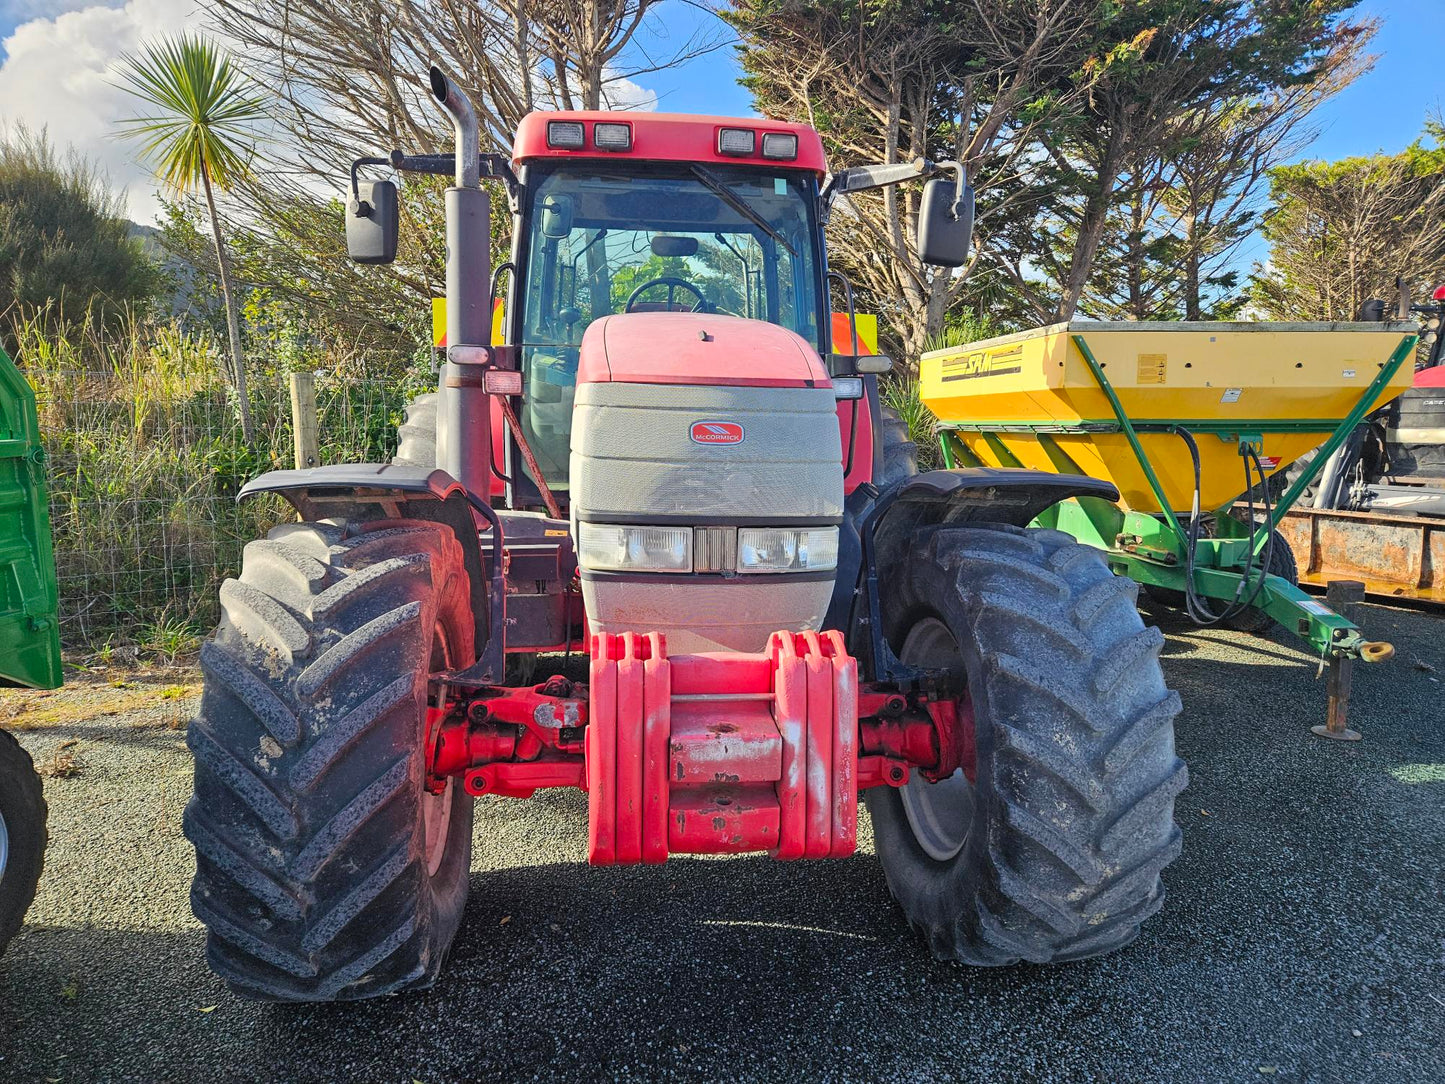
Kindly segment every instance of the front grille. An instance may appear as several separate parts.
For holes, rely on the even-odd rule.
[[[735,570],[737,566],[737,532],[735,527],[712,526],[695,528],[693,544],[694,568],[695,572],[718,572]]]

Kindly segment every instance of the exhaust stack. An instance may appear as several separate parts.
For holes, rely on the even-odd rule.
[[[479,132],[475,110],[457,86],[434,64],[428,73],[433,97],[453,121],[456,159],[455,185],[444,192],[446,251],[447,357],[438,387],[437,466],[459,480],[477,499],[488,500],[491,482],[491,409],[483,384],[484,368],[475,364],[462,365],[453,360],[457,347],[490,345],[491,330],[490,293],[490,198],[480,187]]]

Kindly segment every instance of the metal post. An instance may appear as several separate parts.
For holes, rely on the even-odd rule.
[[[319,465],[319,425],[314,375],[310,370],[290,373],[290,389],[294,456],[296,469],[306,469]]]
[[[1313,726],[1310,731],[1317,736],[1334,740],[1359,741],[1362,734],[1346,726],[1352,682],[1353,658],[1337,653],[1330,660],[1327,679],[1329,701],[1327,724]],[[1365,583],[1353,580],[1338,580],[1328,583],[1326,591],[1326,603],[1332,610],[1351,621],[1355,621],[1357,605],[1364,600]]]
[[[452,118],[455,130],[456,184],[444,193],[446,247],[447,359],[442,368],[438,395],[437,464],[476,496],[486,501],[490,493],[491,419],[490,404],[484,388],[484,368],[477,364],[458,364],[459,348],[490,345],[490,199],[479,187],[478,125],[472,105],[439,68],[433,66],[429,74],[433,97]]]

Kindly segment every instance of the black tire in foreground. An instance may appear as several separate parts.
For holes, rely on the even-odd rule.
[[[207,955],[213,970],[243,997],[284,1001],[356,999],[429,985],[435,980],[462,917],[470,865],[472,800],[456,782],[438,797],[425,793],[423,748],[429,674],[473,661],[474,632],[462,549],[453,534],[434,524],[394,520],[361,528],[327,524],[287,524],[245,547],[241,576],[221,586],[222,621],[201,656],[205,692],[187,738],[195,759],[195,789],[183,822],[198,855],[192,909],[208,930]]]
[[[404,419],[397,429],[399,441],[398,450],[391,461],[396,464],[423,466],[431,468],[436,467],[437,393],[432,392],[419,395],[406,404]]]
[[[47,839],[47,811],[41,781],[34,771],[31,757],[10,733],[0,731],[0,954],[20,928],[24,915],[33,901],[42,870]]]
[[[976,781],[971,784],[963,772],[933,784],[916,774],[904,788],[878,787],[866,792],[878,852],[892,894],[937,957],[980,966],[1069,961],[1125,947],[1165,899],[1160,872],[1180,851],[1181,834],[1173,819],[1174,800],[1187,783],[1187,770],[1175,754],[1173,722],[1181,707],[1178,695],[1166,689],[1158,657],[1164,640],[1158,629],[1144,626],[1136,608],[1137,585],[1108,571],[1101,553],[1059,532],[994,525],[920,530],[907,565],[894,573],[883,616],[890,641],[905,663],[959,671],[969,690],[976,727]]]

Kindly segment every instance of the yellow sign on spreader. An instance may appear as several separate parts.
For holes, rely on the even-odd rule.
[[[945,382],[965,380],[1000,375],[1020,373],[1023,353],[1021,346],[1006,346],[997,348],[974,351],[944,360],[941,367],[941,380]]]
[[[1139,353],[1137,357],[1137,370],[1136,383],[1141,384],[1165,384],[1167,380],[1167,354],[1159,353]]]

